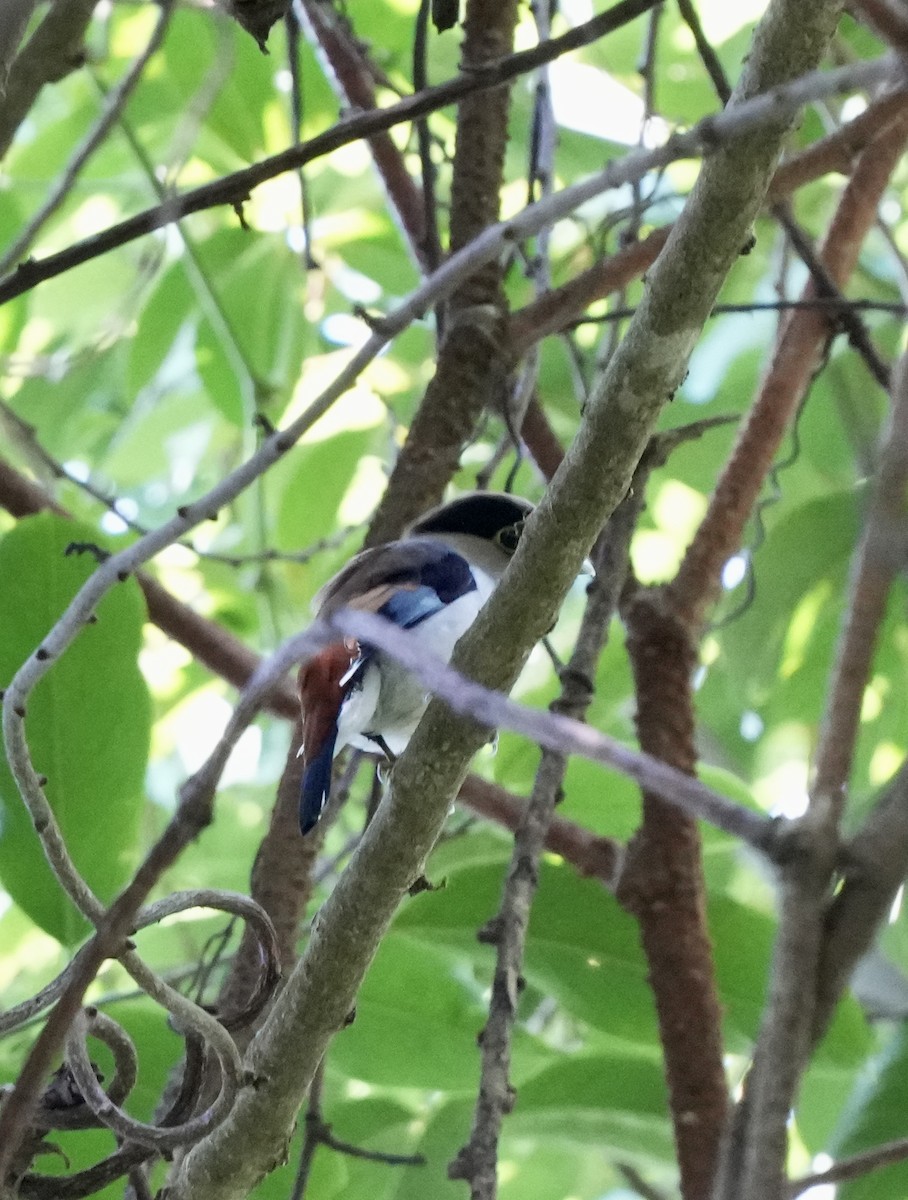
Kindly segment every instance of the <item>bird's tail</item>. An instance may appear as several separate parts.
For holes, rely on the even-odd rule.
[[[316,755],[310,759],[307,757],[301,786],[299,806],[299,824],[302,835],[306,835],[317,823],[328,799],[330,792],[334,752],[338,731],[336,721],[324,739]]]

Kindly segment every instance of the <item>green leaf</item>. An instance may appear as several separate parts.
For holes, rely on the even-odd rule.
[[[904,1136],[908,1123],[908,1094],[905,1087],[905,1080],[908,1069],[908,1031],[902,1026],[879,1057],[868,1061],[846,1105],[837,1134],[833,1137],[830,1152],[836,1157],[845,1157]],[[837,1194],[844,1200],[903,1200],[908,1193],[908,1160],[843,1184]]]
[[[102,900],[110,900],[131,875],[138,848],[137,838],[150,730],[150,701],[137,664],[145,606],[137,584],[131,580],[120,585],[97,606],[97,623],[82,630],[69,650],[51,668],[30,697],[25,727],[34,767],[49,780],[45,791],[77,868]],[[22,520],[0,543],[0,679],[6,683],[46,635],[95,566],[90,555],[65,557],[65,547],[74,540],[95,541],[94,530],[49,513]],[[46,931],[69,945],[84,935],[86,925],[53,877],[4,757],[0,762],[0,878],[14,900]]]
[[[183,262],[176,262],[163,274],[141,312],[131,344],[126,379],[128,393],[134,397],[153,379],[171,350],[188,317],[194,297]]]
[[[555,997],[572,1016],[617,1036],[655,1044],[656,1032],[652,998],[646,983],[646,968],[639,945],[635,923],[597,882],[581,879],[566,864],[544,861],[540,871],[540,886],[531,915],[524,972],[529,983],[541,992]],[[466,868],[449,876],[445,889],[420,896],[400,913],[394,928],[418,934],[433,945],[445,945],[471,956],[485,976],[491,977],[494,961],[493,951],[476,943],[476,931],[498,910],[505,869],[494,863]]]
[[[358,995],[355,1021],[333,1041],[331,1064],[351,1077],[389,1086],[471,1091],[477,1085],[481,1063],[475,1040],[486,1019],[486,1006],[481,1001],[478,987],[468,988],[451,956],[419,939],[392,933],[383,943]],[[551,1054],[518,1029],[515,1050],[514,1075],[517,1081],[547,1064]]]
[[[277,237],[232,229],[221,231],[197,246],[197,256],[219,309],[218,315],[201,320],[200,331],[209,331],[201,340],[198,352],[199,370],[204,378],[213,360],[222,355],[234,373],[243,369],[266,397],[276,391],[287,397],[297,380],[305,346],[306,323],[302,311],[304,275],[298,257]],[[236,409],[236,400],[228,402],[215,390],[212,397],[230,419],[239,422],[244,414]]]
[[[660,1061],[616,1051],[611,1054],[575,1055],[556,1063],[519,1090],[510,1133],[548,1137],[555,1136],[577,1142],[592,1142],[618,1153],[657,1158],[667,1162],[672,1160],[673,1145],[668,1116],[666,1087]]]

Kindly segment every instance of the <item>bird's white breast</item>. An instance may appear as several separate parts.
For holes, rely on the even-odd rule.
[[[366,733],[380,733],[393,755],[401,754],[418,723],[429,699],[424,688],[404,668],[385,656],[377,655],[363,673],[362,685],[344,701],[339,717],[337,749],[348,744],[375,752],[376,744],[362,735]],[[427,656],[449,661],[457,642],[469,627],[497,582],[489,574],[474,565],[472,572],[477,585],[475,590],[461,596],[411,629],[409,635],[416,645],[424,649]]]

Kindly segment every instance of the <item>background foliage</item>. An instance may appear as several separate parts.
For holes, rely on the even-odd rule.
[[[388,207],[362,141],[307,167],[305,229],[297,174],[284,174],[256,189],[242,210],[212,209],[94,260],[0,307],[4,455],[48,487],[79,524],[50,513],[17,521],[0,511],[0,681],[6,681],[50,626],[92,564],[61,552],[74,539],[117,546],[206,490],[254,449],[263,422],[281,424],[300,412],[368,330],[361,308],[381,314],[416,285],[420,275]],[[795,813],[802,804],[871,463],[887,401],[842,338],[811,391],[705,640],[697,696],[700,749],[720,788],[768,812]],[[618,1198],[628,1163],[656,1186],[671,1187],[675,1171],[656,1025],[635,924],[601,885],[549,854],[531,924],[513,1068],[519,1103],[506,1122],[500,1181],[503,1200]],[[323,1105],[337,1136],[367,1148],[426,1155],[426,1167],[393,1167],[320,1150],[307,1193],[317,1200],[463,1196],[445,1169],[469,1130],[493,954],[475,935],[496,909],[511,845],[507,833],[456,810],[428,871],[446,886],[405,903],[361,990],[355,1023],[335,1040],[328,1061]],[[27,730],[75,858],[103,900],[111,899],[174,808],[178,784],[205,758],[228,713],[233,691],[143,619],[137,587],[117,590],[34,699]],[[356,547],[431,372],[435,338],[430,318],[412,325],[261,483],[153,565],[167,589],[263,653],[306,622],[313,594]],[[119,120],[35,243],[39,255],[61,248],[163,197],[277,153],[293,140],[285,28],[274,28],[267,57],[222,13],[179,7]],[[792,1168],[805,1171],[818,1155],[850,1152],[904,1133],[908,931],[898,907],[811,1067],[797,1114]],[[87,66],[42,92],[2,167],[0,247],[16,237],[97,117],[102,99],[144,46],[158,16],[152,5],[100,5],[89,31]],[[59,971],[84,931],[55,887],[5,766],[0,767],[0,976],[5,1004],[22,1000]],[[773,886],[761,867],[726,836],[706,830],[706,873],[731,1075],[740,1078],[760,1020],[773,928]],[[641,20],[552,69],[559,186],[592,171],[642,136]],[[216,819],[162,881],[162,890],[215,886],[245,891],[290,739],[287,722],[264,716],[243,737],[218,797]],[[774,334],[776,312],[716,312],[664,421],[667,427],[747,408]],[[679,449],[653,479],[632,554],[643,580],[669,578],[689,541],[734,435],[729,426]],[[903,583],[895,590],[865,700],[849,818],[855,822],[905,756],[908,630]],[[678,214],[696,166],[680,162],[633,192],[609,192],[553,231],[550,268],[557,284],[619,246],[619,225],[635,202],[643,231]],[[621,324],[599,321],[638,299],[635,283],[566,337],[542,344],[538,391],[557,434],[568,443],[598,362]],[[661,15],[649,130],[691,123],[717,106],[688,28],[671,5]],[[91,991],[136,1037],[142,1068],[134,1115],[149,1118],[180,1046],[159,1013],[110,962]],[[602,836],[626,839],[638,824],[639,797],[633,784],[580,761],[570,764],[561,815]],[[380,100],[412,87],[413,0],[350,5],[348,16],[381,71]],[[723,303],[748,305],[796,294],[804,273],[767,215],[721,295]],[[908,230],[901,205],[904,166],[862,256],[853,294],[890,303],[905,299]],[[190,988],[225,920],[194,912],[138,938],[150,963]],[[618,626],[600,662],[590,722],[622,739],[633,740],[632,686]],[[703,0],[700,17],[727,73],[736,78],[762,5]],[[524,205],[534,94],[529,79],[515,85],[504,212]],[[539,750],[507,733],[474,769],[519,795],[531,787]],[[312,48],[300,48],[304,139],[333,124],[339,103]],[[321,895],[331,887],[351,836],[361,828],[370,779],[364,771],[327,843]],[[797,192],[796,216],[815,235],[824,228],[842,184],[829,176]],[[465,452],[456,487],[470,488],[492,457],[503,426],[493,417]],[[519,699],[541,707],[557,692],[550,660],[538,651],[517,688]],[[841,1189],[849,1200],[905,1196],[908,1175],[898,1167]],[[790,141],[793,151],[856,110],[853,100],[809,111]],[[74,1170],[111,1149],[110,1134],[55,1135]],[[428,70],[435,81],[456,72],[458,33],[432,36]],[[900,315],[867,313],[875,343],[890,359],[898,350]],[[842,59],[879,51],[865,29],[844,22],[836,46]],[[288,1161],[255,1191],[262,1199],[290,1194],[301,1134]],[[13,1080],[34,1028],[0,1043],[2,1077]],[[552,640],[567,655],[583,599],[578,583]],[[516,256],[505,281],[513,308],[532,299],[532,284]],[[440,160],[453,150],[453,112],[440,112],[430,124]],[[544,484],[527,458],[517,467],[515,490],[536,500]],[[392,133],[413,171],[419,163],[409,126]],[[578,0],[562,5],[561,27],[589,15]],[[517,44],[533,42],[533,18],[523,12]],[[515,460],[508,454],[491,478],[501,488]],[[59,1156],[40,1167],[65,1172]]]

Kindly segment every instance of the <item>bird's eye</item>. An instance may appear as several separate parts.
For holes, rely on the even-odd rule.
[[[511,555],[516,551],[518,543],[524,527],[524,521],[522,520],[512,525],[507,526],[499,530],[494,539],[496,543],[506,554]]]

